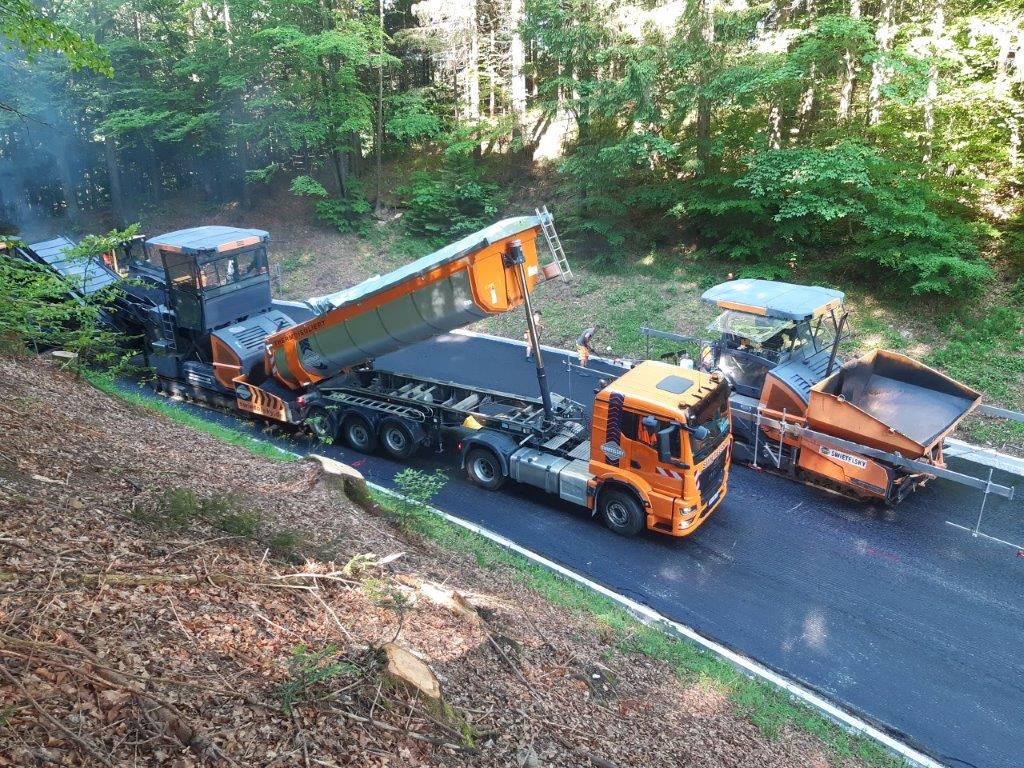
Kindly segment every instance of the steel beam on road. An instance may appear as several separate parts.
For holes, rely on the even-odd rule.
[[[1024,423],[1024,413],[1010,410],[986,404],[981,404],[976,411],[981,415]]]
[[[907,458],[898,453],[888,452],[825,434],[797,424],[777,420],[763,415],[759,408],[758,413],[758,423],[762,426],[766,426],[780,431],[780,437],[784,433],[798,437],[807,436],[815,441],[885,461],[908,470],[943,478],[981,491],[987,494],[991,493],[1010,500],[1014,499],[1015,487],[1005,486],[988,480],[965,474],[924,462]],[[753,421],[753,415],[738,410],[734,415]]]

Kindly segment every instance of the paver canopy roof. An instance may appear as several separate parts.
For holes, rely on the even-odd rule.
[[[803,286],[789,283],[757,279],[739,279],[720,284],[706,291],[702,296],[702,301],[727,309],[733,309],[760,315],[796,321],[806,320],[841,306],[845,296],[843,292],[818,286]]]
[[[179,230],[150,238],[146,245],[155,247],[168,246],[180,249],[185,253],[199,253],[209,251],[216,251],[222,246],[255,237],[264,242],[270,238],[265,230],[213,225],[209,225]]]

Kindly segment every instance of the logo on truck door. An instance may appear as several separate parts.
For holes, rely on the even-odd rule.
[[[819,447],[820,454],[851,465],[863,469],[868,468],[868,462],[860,457],[823,445]]]

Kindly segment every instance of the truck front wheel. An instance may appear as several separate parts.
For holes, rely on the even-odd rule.
[[[376,447],[377,443],[376,436],[369,424],[363,417],[356,415],[347,417],[342,426],[342,431],[346,444],[350,447],[362,453],[371,453]]]
[[[488,490],[498,490],[504,485],[506,478],[501,469],[500,463],[493,452],[485,448],[471,448],[465,457],[465,465],[468,477],[475,484]]]
[[[635,535],[645,528],[646,516],[642,506],[633,494],[615,489],[608,489],[601,492],[599,500],[599,511],[607,527],[616,533],[627,537]]]

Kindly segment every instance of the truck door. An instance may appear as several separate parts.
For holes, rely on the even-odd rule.
[[[654,488],[674,496],[683,496],[683,475],[677,467],[659,462],[657,447],[657,433],[669,427],[668,421],[627,410],[623,412],[621,446],[625,453],[624,461],[620,466],[628,467],[631,472],[643,478]],[[680,453],[679,430],[676,430],[672,442],[672,455],[678,458]],[[644,423],[653,419],[653,424]]]

